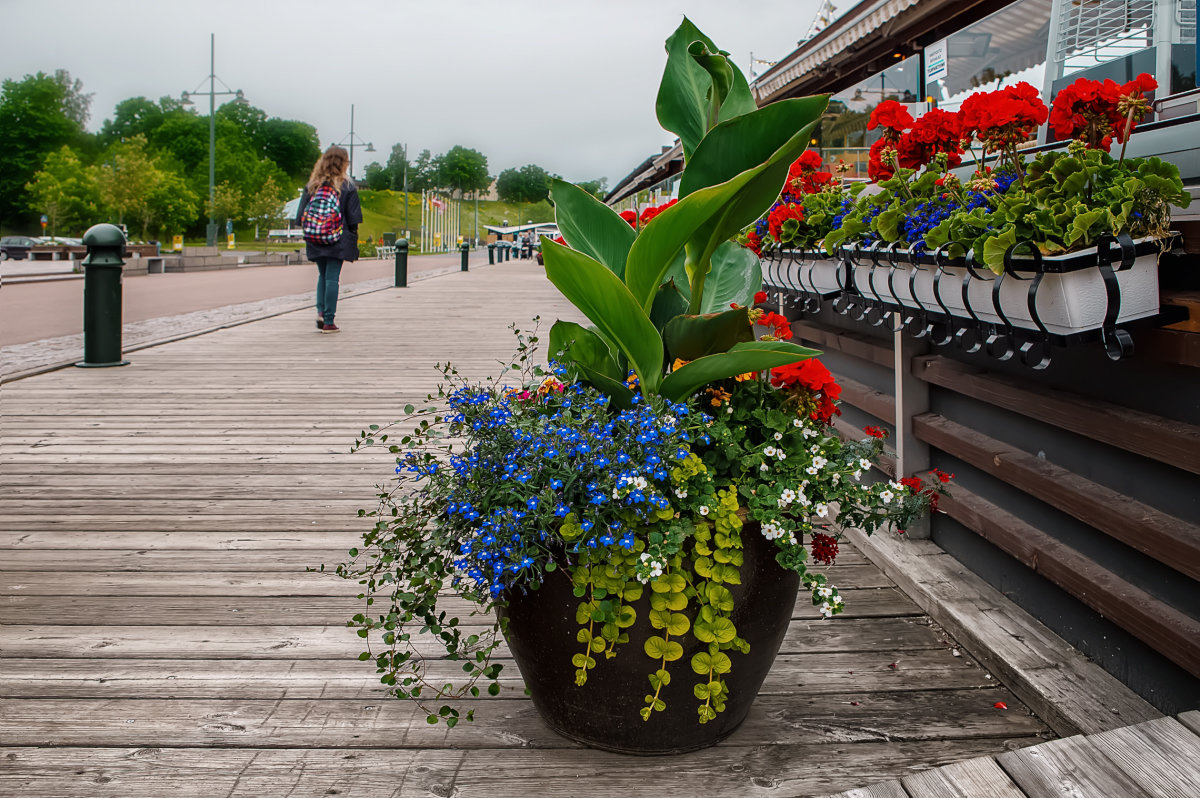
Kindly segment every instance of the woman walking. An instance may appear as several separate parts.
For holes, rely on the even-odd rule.
[[[349,157],[347,150],[339,146],[330,146],[317,161],[301,196],[296,220],[304,231],[307,258],[317,264],[318,274],[316,293],[317,329],[324,333],[339,332],[335,319],[342,264],[358,260],[358,227],[363,218],[359,196],[356,186],[346,173]]]

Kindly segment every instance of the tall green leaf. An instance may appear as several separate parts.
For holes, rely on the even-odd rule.
[[[655,392],[660,383],[663,364],[663,346],[661,338],[646,312],[614,273],[593,258],[543,237],[542,253],[547,276],[566,298],[596,325],[601,335],[626,356],[647,394]]]
[[[728,352],[706,356],[691,362],[674,371],[663,380],[659,391],[664,398],[678,403],[708,383],[748,372],[760,371],[797,362],[820,354],[820,352],[783,341],[754,341],[736,344]]]
[[[657,116],[661,126],[679,136],[686,161],[709,129],[708,120],[712,80],[709,73],[688,51],[693,42],[702,42],[710,53],[719,53],[717,46],[685,17],[680,26],[666,41],[667,60],[656,101]],[[730,61],[732,81],[720,109],[718,120],[724,120],[755,110],[756,104],[743,73]]]
[[[551,358],[560,358],[564,362],[576,363],[619,382],[624,378],[609,346],[599,334],[593,330],[572,322],[559,320],[552,326],[549,336],[549,354]]]
[[[718,312],[729,308],[732,303],[744,306],[753,305],[753,295],[762,289],[761,261],[752,251],[734,241],[726,241],[716,248],[711,259],[711,268],[707,278],[699,310],[701,314]]]
[[[754,341],[754,334],[750,320],[748,306],[721,312],[697,316],[691,315],[678,315],[663,328],[663,339],[670,357],[691,361],[710,355],[725,352],[738,343]]]
[[[650,315],[652,322],[661,333],[667,323],[675,317],[687,312],[688,298],[679,290],[674,279],[669,279],[660,286],[654,300]]]
[[[551,181],[550,197],[555,206],[556,222],[563,237],[572,248],[590,256],[605,265],[619,277],[623,277],[629,250],[636,236],[636,231],[615,212],[588,192],[565,181],[555,179]]]
[[[721,123],[712,129],[697,146],[680,180],[679,197],[684,197],[698,189],[724,182],[742,172],[765,162],[799,131],[812,129],[828,105],[828,94],[779,101]],[[806,147],[809,140],[807,134],[804,140]]]

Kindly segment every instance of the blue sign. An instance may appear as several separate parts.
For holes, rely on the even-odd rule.
[[[234,231],[234,226],[232,220],[227,220],[226,229],[227,235],[232,235]]]

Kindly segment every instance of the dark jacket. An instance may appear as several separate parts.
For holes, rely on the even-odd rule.
[[[362,210],[356,185],[347,178],[343,182],[340,192],[340,208],[343,219],[344,230],[341,239],[336,243],[328,245],[318,245],[306,242],[306,256],[311,262],[320,257],[333,258],[345,261],[356,261],[358,257],[358,227],[363,220]],[[299,224],[310,197],[306,186],[302,193],[295,220]]]

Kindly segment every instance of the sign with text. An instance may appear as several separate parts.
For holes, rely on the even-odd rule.
[[[174,235],[172,245],[173,250],[177,252],[182,252],[184,244],[184,239],[183,235]]]
[[[231,250],[235,249],[235,236],[232,234],[227,234],[227,249]]]
[[[924,48],[925,75],[926,85],[946,77],[948,73],[948,39],[943,39]]]

